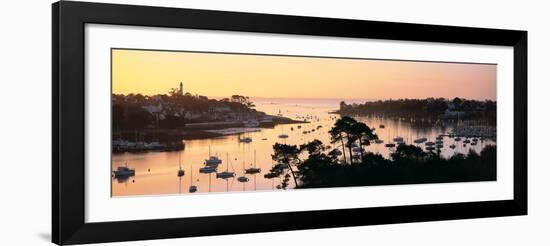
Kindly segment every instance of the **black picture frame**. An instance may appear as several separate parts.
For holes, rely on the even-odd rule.
[[[386,22],[248,13],[171,8],[61,1],[53,4],[52,9],[52,192],[52,242],[59,244],[76,244],[231,234],[369,225],[522,215],[527,215],[527,31],[507,30]],[[304,35],[450,43],[492,45],[513,47],[514,97],[514,195],[513,200],[505,200],[347,209],[202,217],[94,223],[85,223],[85,125],[84,44],[86,23],[94,23],[139,26],[181,28]]]

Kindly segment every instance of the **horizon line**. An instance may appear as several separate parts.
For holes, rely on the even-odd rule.
[[[492,101],[498,101],[495,99],[486,98],[482,99],[468,98],[457,96],[451,98],[447,97],[437,96],[431,96],[415,98],[410,97],[396,98],[340,98],[336,97],[330,98],[303,97],[276,97],[254,96],[250,96],[240,95],[247,97],[251,99],[279,99],[310,100],[339,100],[343,101],[350,100],[357,101],[362,100],[371,101],[375,101],[382,100],[380,101],[397,100],[422,100],[430,98],[438,99],[442,98],[447,100],[451,100],[455,98],[470,100],[487,101],[487,100]],[[142,96],[146,96],[150,97],[160,95],[168,95],[168,93],[160,94],[155,94],[151,95],[138,93],[126,93],[128,94],[120,93],[116,93],[112,92],[111,95],[122,95],[126,96],[130,94],[141,94]],[[205,96],[210,99],[218,99],[231,98],[231,96],[209,96],[189,93],[193,96]]]

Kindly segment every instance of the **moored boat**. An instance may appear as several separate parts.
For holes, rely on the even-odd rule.
[[[123,178],[133,176],[135,175],[135,169],[132,169],[128,168],[127,163],[125,163],[125,166],[121,166],[117,167],[117,168],[113,173],[116,178]]]
[[[222,160],[220,159],[216,156],[210,156],[209,159],[205,160],[205,165],[212,166],[216,165],[216,166],[222,163]]]
[[[206,166],[199,169],[200,174],[201,173],[206,173],[204,174],[213,173],[217,171],[217,167],[215,166]]]
[[[229,172],[228,170],[229,162],[228,153],[227,155],[226,162],[227,160],[226,167],[226,171],[220,172],[221,173],[216,173],[216,178],[221,178],[223,179],[232,178],[236,175],[235,174],[234,172]]]
[[[261,172],[261,168],[257,168],[256,165],[256,151],[254,151],[254,166],[249,168],[246,168],[244,169],[245,173],[250,174],[254,174],[259,173]]]
[[[252,138],[248,137],[243,137],[245,138],[239,138],[239,142],[245,143],[249,143],[252,142]]]

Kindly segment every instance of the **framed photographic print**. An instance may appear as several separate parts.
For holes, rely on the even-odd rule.
[[[52,237],[56,244],[74,244],[335,227],[520,215],[527,213],[527,31],[521,31],[216,11],[61,1],[53,5],[53,84]]]

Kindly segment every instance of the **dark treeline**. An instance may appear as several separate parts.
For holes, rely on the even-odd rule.
[[[457,154],[447,159],[439,157],[437,153],[431,152],[427,153],[412,145],[400,145],[392,155],[391,159],[385,159],[380,154],[367,153],[363,158],[362,162],[349,165],[340,165],[328,156],[322,154],[309,156],[298,168],[299,178],[301,182],[298,188],[379,185],[406,184],[434,183],[496,180],[496,146],[486,146],[479,155],[472,150],[468,155]]]
[[[273,176],[285,176],[280,188],[286,188],[292,176],[298,188],[310,188],[333,187],[378,185],[411,184],[457,182],[480,181],[487,181],[496,180],[496,145],[487,145],[479,154],[472,150],[466,155],[458,153],[448,158],[443,158],[436,152],[425,152],[420,148],[413,145],[399,145],[388,160],[381,155],[369,152],[365,153],[361,161],[348,164],[340,162],[337,156],[324,153],[326,147],[319,140],[315,140],[302,146],[275,144],[273,158],[283,164],[289,164],[292,169],[284,169],[279,166],[272,169]],[[300,154],[307,153],[307,158],[301,159]]]
[[[139,94],[130,94],[126,95],[116,94],[112,94],[112,117],[113,129],[116,131],[131,131],[149,128],[176,129],[184,127],[186,123],[228,120],[228,117],[251,113],[258,113],[253,108],[254,106],[248,97],[237,95],[219,100],[211,99],[205,96],[187,94],[180,95],[177,90],[173,89],[169,94],[161,94],[153,96],[146,96]]]
[[[419,147],[412,145],[398,145],[388,160],[379,154],[362,151],[359,156],[352,154],[351,145],[358,142],[360,146],[369,145],[371,141],[377,138],[373,131],[366,125],[350,117],[345,116],[337,120],[329,132],[333,143],[341,143],[341,152],[339,148],[332,149],[318,140],[314,140],[306,144],[300,145],[274,144],[272,159],[278,163],[265,176],[269,178],[276,177],[283,177],[282,183],[278,188],[286,189],[292,178],[297,188],[309,188],[378,185],[434,183],[496,180],[496,146],[488,144],[479,154],[471,150],[467,155],[458,153],[448,158],[441,157],[439,150],[426,152]],[[349,153],[348,158],[344,155],[347,151]],[[345,156],[342,160],[341,155]]]
[[[461,114],[460,119],[478,119],[482,118],[489,119],[496,119],[496,102],[491,100],[481,101],[456,98],[450,100],[442,98],[429,98],[425,99],[416,99],[382,100],[367,102],[363,104],[347,104],[344,102],[340,102],[340,109],[336,112],[342,115],[377,115],[389,117],[422,118],[439,118],[446,117],[451,118],[457,114]]]

